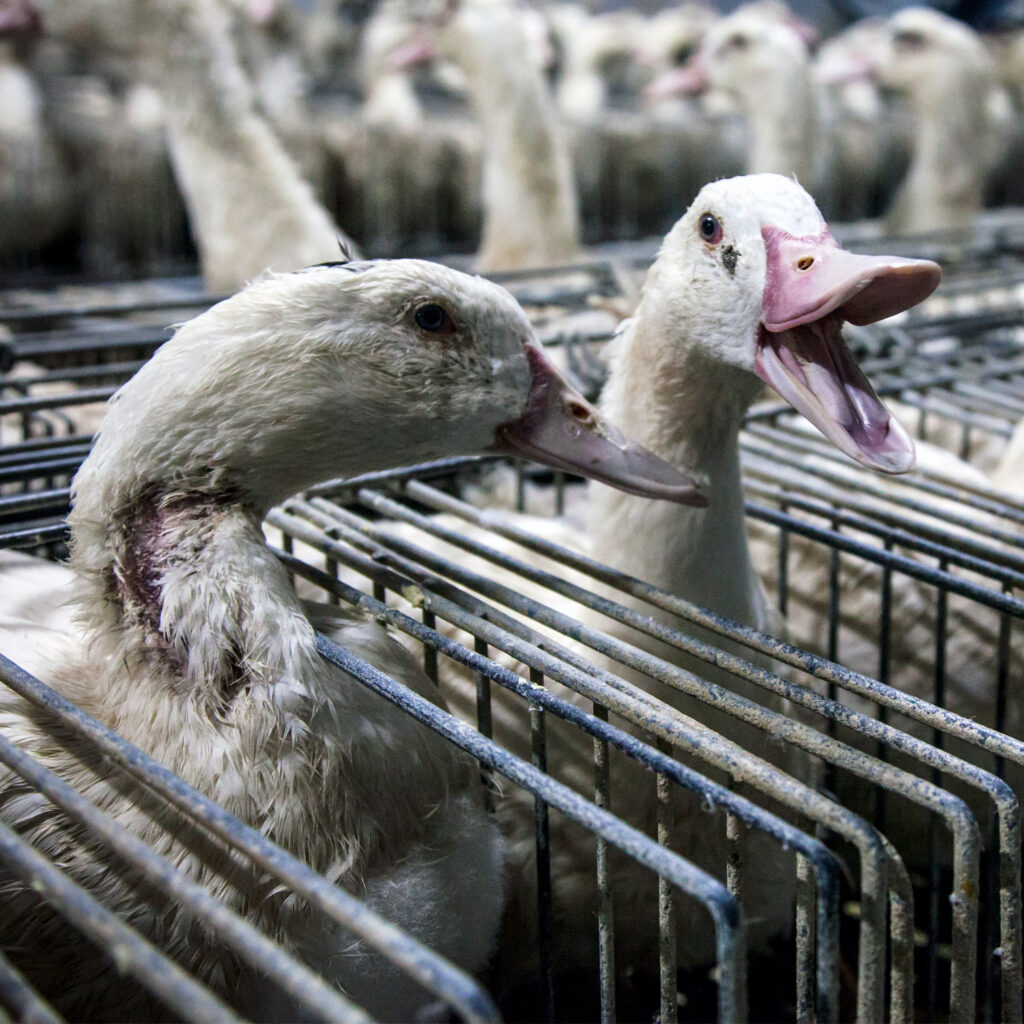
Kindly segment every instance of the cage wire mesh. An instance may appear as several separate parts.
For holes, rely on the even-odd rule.
[[[1018,796],[1024,789],[1024,742],[1013,686],[1020,677],[1022,500],[951,476],[940,457],[904,479],[885,480],[854,467],[770,399],[753,409],[741,440],[748,523],[756,567],[787,621],[788,643],[703,610],[557,542],[547,527],[482,508],[474,497],[572,518],[583,490],[578,482],[520,467],[512,483],[487,460],[464,459],[317,487],[271,512],[266,530],[304,595],[368,610],[419,653],[458,717],[423,700],[322,637],[321,654],[479,759],[490,806],[512,838],[509,869],[525,892],[518,905],[521,947],[502,946],[486,983],[510,1016],[564,1019],[777,1019],[1021,1019],[1021,847]],[[185,281],[108,292],[8,293],[0,302],[5,366],[0,414],[0,546],[62,555],[70,478],[87,452],[97,407],[168,336],[164,323],[185,319],[213,301]],[[983,219],[971,237],[907,240],[906,252],[941,257],[948,277],[936,299],[898,320],[849,332],[868,377],[909,412],[908,426],[983,466],[997,455],[1024,410],[1024,343],[1020,323],[1024,218]],[[0,679],[103,746],[104,753],[255,865],[378,939],[429,990],[468,1020],[496,1012],[486,992],[214,807],[5,660]],[[653,248],[640,245],[564,271],[505,275],[545,341],[593,392],[603,379],[601,348],[638,289]],[[359,1012],[238,918],[233,918],[19,751],[3,746],[0,760],[97,834],[134,872],[148,872],[241,957],[253,958],[322,1015],[357,1020]],[[15,836],[3,834],[0,844],[7,869],[33,872],[73,926],[118,952],[120,966],[182,1016],[226,1016],[226,1008],[80,892]],[[0,962],[0,1001],[17,1018],[50,1013],[10,961]],[[879,241],[853,230],[847,244],[868,249]],[[770,928],[774,914],[786,920],[781,939]]]

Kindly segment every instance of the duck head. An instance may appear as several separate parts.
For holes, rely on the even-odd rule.
[[[189,322],[114,396],[94,449],[75,481],[76,500],[109,509],[130,507],[133,492],[224,494],[260,512],[316,481],[460,454],[511,452],[648,496],[703,505],[696,483],[618,433],[568,383],[545,357],[521,308],[507,291],[485,280],[419,260],[393,260],[325,265],[290,274],[268,275]]]
[[[842,323],[869,324],[905,310],[926,298],[940,282],[941,269],[930,261],[848,253],[837,244],[811,197],[793,179],[766,173],[724,180],[707,185],[665,239],[649,289],[655,288],[666,307],[662,315],[688,326],[688,342],[719,364],[746,370],[771,386],[846,454],[867,467],[889,473],[906,472],[914,463],[914,446],[908,434],[886,409],[853,358],[842,337]]]
[[[652,102],[678,95],[716,90],[741,100],[747,105],[756,106],[762,103],[765,87],[778,90],[777,82],[785,83],[791,78],[804,74],[808,64],[808,32],[813,31],[772,5],[748,5],[710,25],[703,37],[702,44],[674,67],[665,71],[645,89],[645,101]]]
[[[970,85],[986,90],[994,84],[994,64],[977,34],[962,22],[931,9],[914,7],[899,11],[883,25],[870,58],[871,71],[881,86],[895,92],[908,94],[912,101],[939,112],[950,102],[963,103],[962,91]]]

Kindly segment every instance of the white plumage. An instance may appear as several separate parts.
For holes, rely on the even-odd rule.
[[[643,491],[688,493],[689,483],[643,451],[629,446],[562,381],[530,341],[532,328],[510,295],[488,282],[416,260],[323,267],[263,279],[183,326],[112,400],[106,420],[73,485],[71,573],[79,626],[72,631],[64,609],[36,616],[39,582],[5,589],[0,648],[236,815],[472,972],[484,964],[492,946],[502,895],[500,838],[483,810],[475,765],[452,746],[318,657],[312,623],[428,699],[441,703],[436,687],[373,619],[303,606],[261,534],[260,519],[271,505],[314,481],[456,453],[515,445],[566,466],[580,460]],[[0,705],[0,729],[230,905],[260,924],[377,1015],[408,1020],[423,996],[403,975],[330,922],[228,870],[231,859],[92,758],[79,737],[59,736],[44,715],[7,693]],[[0,815],[122,915],[165,944],[202,978],[257,1013],[292,1017],[207,934],[198,934],[174,905],[155,893],[155,908],[108,868],[98,847],[7,772],[0,772]],[[129,1000],[99,954],[39,907],[19,882],[0,877],[0,946],[21,949],[28,974],[64,972],[62,1010],[73,1015],[137,1017],[150,1011]],[[23,573],[24,559],[5,564]]]
[[[745,411],[760,392],[765,348],[781,345],[787,371],[802,379],[809,392],[790,399],[845,452],[878,469],[905,469],[914,448],[899,426],[889,418],[845,349],[838,329],[845,316],[861,324],[922,299],[939,281],[935,264],[884,257],[856,257],[837,249],[811,197],[790,178],[757,174],[707,185],[666,238],[645,283],[640,306],[615,339],[601,406],[670,463],[689,466],[708,482],[706,510],[635,499],[591,486],[587,536],[530,518],[515,520],[548,539],[581,549],[613,567],[755,628],[771,630],[770,613],[747,548],[739,460],[739,433]],[[557,902],[555,948],[560,969],[582,968],[593,961],[593,845],[557,819],[552,822],[553,880]],[[503,943],[518,949],[530,948],[533,940],[532,804],[515,792],[499,806],[513,879]],[[806,779],[807,764],[765,733],[588,650],[587,659],[638,684],[664,703]],[[629,910],[616,926],[616,962],[651,970],[656,946],[650,929],[657,893],[646,874],[624,858],[612,862],[616,905]],[[755,947],[788,930],[792,909],[792,876],[752,837],[746,883],[760,896],[747,940]],[[567,601],[558,608],[681,667],[782,711],[784,702],[657,641]],[[675,808],[674,848],[713,872],[727,861],[725,836],[693,802]],[[613,764],[612,807],[633,824],[652,832],[657,811],[650,775],[621,757]],[[592,784],[593,752],[586,736],[555,721],[547,723],[549,770],[586,792]],[[529,735],[515,699],[495,688],[495,738],[518,753],[529,750]],[[475,682],[446,664],[441,684],[453,705],[468,717],[474,714]],[[678,937],[678,963],[693,967],[710,959],[704,930],[683,928]],[[802,317],[778,305],[787,275],[806,284]],[[444,556],[503,580],[503,574],[449,546],[430,545]],[[779,230],[802,242],[785,260],[775,253],[769,240]],[[531,965],[520,957],[505,965],[512,986],[525,983]],[[721,640],[667,617],[668,624],[724,647]],[[565,577],[565,569],[532,555],[530,563]],[[611,597],[649,615],[650,607],[614,592]],[[474,530],[470,533],[489,546],[506,547],[491,534]],[[550,605],[552,593],[527,586],[530,596]],[[397,532],[424,546],[423,536],[398,527]],[[570,579],[593,591],[594,581],[569,573]],[[558,693],[587,707],[582,697],[557,686]],[[778,317],[800,322],[779,331]],[[714,218],[716,230],[706,238],[707,216]],[[831,258],[850,271],[837,273],[828,263]],[[465,533],[465,523],[446,522]],[[518,576],[508,584],[524,590]],[[800,260],[816,269],[800,271]]]

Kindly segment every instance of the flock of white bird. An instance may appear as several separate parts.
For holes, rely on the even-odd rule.
[[[757,0],[722,18],[697,3],[669,6],[649,18],[628,9],[594,16],[578,4],[445,6],[385,0],[358,26],[340,0],[321,0],[310,14],[283,0],[183,4],[50,3],[41,39],[0,40],[0,260],[21,267],[59,252],[94,270],[158,269],[186,252],[189,229],[213,287],[237,285],[269,255],[285,270],[333,230],[303,195],[310,189],[336,222],[376,255],[443,251],[481,239],[479,265],[483,270],[543,265],[576,253],[582,239],[663,232],[706,180],[742,172],[795,174],[831,219],[858,219],[886,211],[889,229],[917,231],[965,224],[988,197],[1021,201],[1017,173],[1024,46],[1006,34],[987,40],[937,11],[910,8],[887,21],[862,22],[822,42],[777,0]],[[248,220],[248,233],[232,232],[249,261],[220,247],[236,216]]]
[[[432,11],[386,0],[362,31],[363,112],[321,131],[304,100],[304,75],[325,73],[352,44],[330,2],[300,25],[295,7],[214,0],[55,0],[39,6],[55,39],[54,76],[68,78],[74,47],[104,56],[71,90],[81,122],[104,123],[95,174],[121,189],[115,166],[160,192],[165,146],[209,288],[237,293],[185,325],[111,401],[96,444],[74,481],[70,567],[5,554],[0,649],[259,830],[471,972],[483,968],[495,947],[533,949],[533,797],[511,791],[489,818],[473,762],[318,657],[313,625],[430,699],[465,713],[475,699],[475,682],[448,665],[437,688],[375,620],[302,601],[263,538],[260,521],[274,504],[318,481],[460,453],[512,451],[593,477],[585,531],[564,527],[566,544],[757,629],[772,625],[744,526],[738,438],[746,410],[767,383],[856,463],[892,475],[912,467],[915,447],[860,371],[841,338],[842,323],[869,324],[922,302],[940,281],[930,261],[850,254],[838,246],[809,192],[840,178],[859,189],[892,141],[879,88],[904,88],[914,111],[909,166],[891,215],[907,231],[965,224],[978,208],[1013,115],[993,57],[968,29],[932,11],[909,10],[884,23],[857,26],[810,56],[808,33],[777,3],[756,3],[722,19],[692,4],[646,19],[629,12],[593,17],[574,4],[525,9],[505,0],[463,0]],[[690,142],[698,102],[707,105],[698,130],[748,117],[747,175],[706,184],[666,236],[634,315],[615,338],[600,414],[542,356],[527,316],[501,287],[433,263],[351,259],[344,207],[329,213],[310,184],[327,146],[382,178],[438,171],[452,147],[465,146],[481,182],[480,269],[541,266],[579,258],[582,248],[574,154],[633,97],[649,122]],[[392,966],[331,923],[232,875],[224,855],[130,792],[72,736],[59,739],[44,714],[0,690],[0,730],[384,1020],[412,1018],[423,995]],[[0,820],[20,831],[143,932],[158,938],[203,979],[261,1018],[290,1019],[295,1012],[168,901],[156,907],[106,867],[103,850],[11,772],[0,768]],[[5,255],[58,236],[78,203],[37,67],[14,38],[0,44],[0,153],[16,155],[0,184],[0,239]],[[74,1017],[143,1017],[101,954],[70,935],[19,881],[0,873],[0,944],[32,978],[64,972],[62,1010]],[[554,942],[560,971],[593,963],[593,907],[572,897],[593,874],[593,842],[555,841],[554,883],[564,905]],[[639,674],[631,680],[651,702],[696,717],[755,752],[769,740],[697,705],[674,686]],[[766,942],[792,928],[791,893],[756,881],[769,859],[751,856],[752,890],[764,896],[751,942]],[[683,814],[674,843],[686,857],[721,871],[725,836]],[[549,738],[552,772],[570,778],[593,768],[590,742],[552,725]],[[424,107],[424,65],[434,88],[464,93],[483,131]],[[614,863],[616,898],[637,907],[654,897],[635,864]],[[617,955],[641,968],[655,957],[625,915],[616,925]],[[514,752],[528,750],[529,736],[497,703],[494,736]],[[965,715],[992,701],[971,675],[985,642],[963,659]],[[129,233],[146,220],[127,186],[107,227]],[[653,789],[639,784],[626,819],[650,831],[656,817]],[[31,29],[26,0],[0,0],[1,32]],[[709,676],[707,665],[627,630],[668,664]],[[707,942],[682,925],[679,963],[707,962]],[[500,960],[510,986],[531,963],[525,953]],[[895,685],[925,695],[921,679],[896,675]],[[922,451],[948,470],[953,456]],[[810,779],[798,757],[788,770]]]

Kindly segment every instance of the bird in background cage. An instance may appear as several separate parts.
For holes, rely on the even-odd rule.
[[[408,37],[400,52],[403,65],[437,56],[457,66],[464,73],[470,100],[483,129],[482,174],[482,235],[475,266],[483,272],[555,265],[577,259],[580,253],[579,213],[567,138],[544,79],[538,31],[520,6],[507,0],[461,0],[424,16],[417,16],[417,5],[408,5]]]
[[[172,163],[198,249],[204,284],[214,293],[232,291],[268,267],[281,272],[338,257],[339,247],[354,253],[354,247],[314,195],[258,107],[254,87],[241,66],[231,28],[230,11],[218,0],[86,0],[73,4],[37,0],[48,30],[68,44],[130,62],[135,74],[155,87],[163,108]]]

